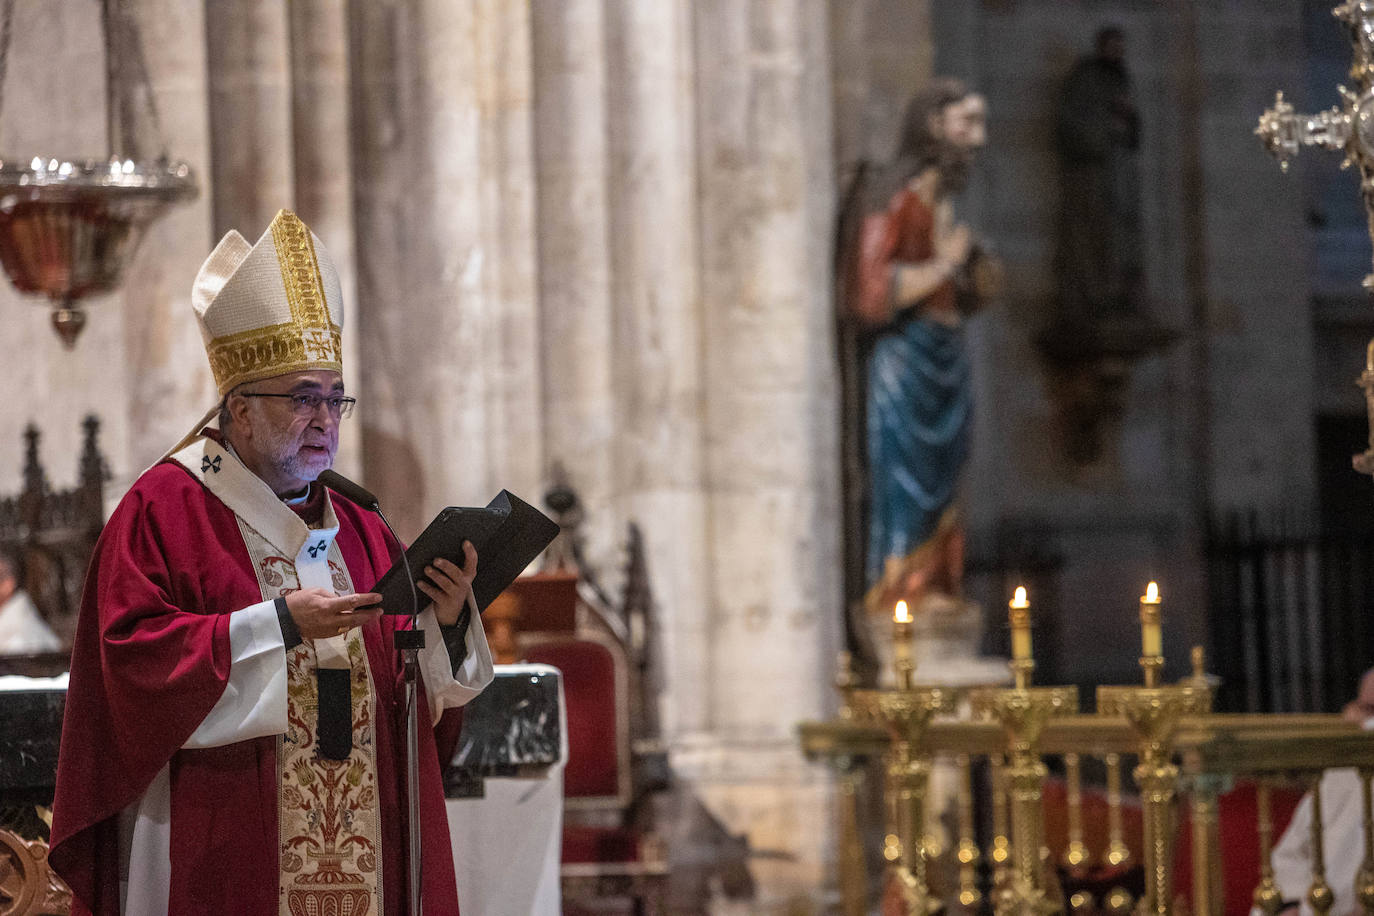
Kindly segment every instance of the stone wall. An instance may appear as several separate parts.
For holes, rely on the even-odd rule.
[[[1242,1],[1177,4],[1047,2],[936,5],[937,70],[969,79],[990,98],[989,147],[977,168],[965,206],[968,219],[990,238],[1009,268],[1005,300],[972,324],[978,403],[968,499],[975,570],[973,585],[989,608],[1000,609],[1018,575],[1039,584],[1048,599],[1037,612],[1048,677],[1083,682],[1136,678],[1135,599],[1148,578],[1157,578],[1166,596],[1165,625],[1168,674],[1185,673],[1188,646],[1206,638],[1201,524],[1208,514],[1244,506],[1309,513],[1315,502],[1313,353],[1307,279],[1308,240],[1297,181],[1283,177],[1251,132],[1277,88],[1301,85],[1301,11]],[[1139,362],[1131,375],[1126,407],[1105,459],[1089,469],[1074,467],[1055,440],[1045,369],[1031,341],[1045,322],[1053,293],[1053,230],[1058,198],[1052,131],[1055,92],[1073,60],[1091,49],[1095,32],[1109,23],[1123,28],[1140,119],[1146,279],[1152,316],[1181,335],[1168,350]],[[1017,545],[1035,540],[1039,558]]]

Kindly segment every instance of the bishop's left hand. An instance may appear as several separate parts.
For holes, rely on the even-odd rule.
[[[416,587],[432,600],[436,616],[440,624],[450,626],[455,625],[471,591],[471,585],[477,571],[477,553],[470,542],[464,542],[464,562],[461,568],[447,559],[439,558],[422,570],[428,581],[423,578],[416,580]]]

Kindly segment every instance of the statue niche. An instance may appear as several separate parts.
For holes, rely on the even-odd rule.
[[[1150,319],[1143,263],[1139,158],[1140,122],[1126,68],[1124,34],[1114,26],[1098,32],[1095,52],[1078,59],[1063,82],[1056,106],[1055,134],[1060,194],[1054,261],[1056,292],[1049,321],[1036,336],[1036,345],[1045,362],[1056,419],[1056,434],[1069,461],[1076,466],[1093,465],[1103,456],[1105,445],[1124,409],[1131,367],[1138,359],[1167,345],[1176,335]]]

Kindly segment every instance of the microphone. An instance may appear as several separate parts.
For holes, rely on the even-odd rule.
[[[335,491],[366,509],[380,514],[380,506],[378,498],[360,485],[344,477],[331,469],[321,471],[316,480],[323,485]]]
[[[412,570],[404,546],[387,519],[381,511],[379,501],[376,496],[355,482],[344,477],[331,469],[327,469],[318,474],[317,481],[367,510],[375,513],[387,528],[398,548],[406,574],[411,596],[411,619],[413,628],[418,614],[418,595]]]

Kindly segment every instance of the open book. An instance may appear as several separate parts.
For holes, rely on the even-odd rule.
[[[464,559],[463,542],[470,541],[476,549],[478,560],[473,590],[478,610],[482,611],[518,577],[559,532],[559,526],[539,510],[504,489],[484,508],[449,507],[442,510],[407,550],[406,554],[417,581],[424,579],[424,568],[440,556],[462,567]],[[385,614],[410,614],[412,609],[410,592],[403,564],[398,559],[371,590],[381,594]],[[423,610],[431,601],[417,589],[419,609]]]

